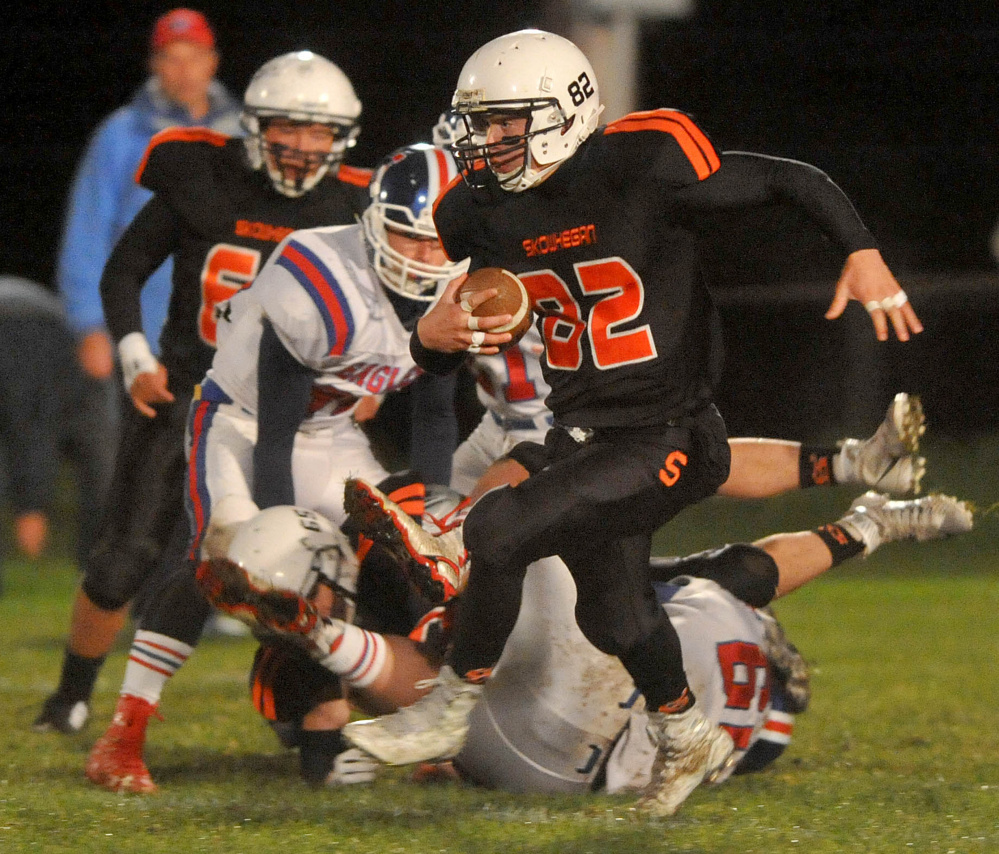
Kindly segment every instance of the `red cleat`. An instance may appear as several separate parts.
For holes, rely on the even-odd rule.
[[[111,724],[94,745],[88,757],[85,771],[87,778],[96,784],[115,792],[154,793],[157,789],[144,762],[143,753],[146,729],[149,718],[154,715],[159,717],[156,706],[141,698],[130,695],[122,695],[119,699]]]

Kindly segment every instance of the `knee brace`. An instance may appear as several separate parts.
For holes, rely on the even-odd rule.
[[[772,600],[776,592],[778,581],[778,569],[776,563],[768,553],[757,547],[746,543],[737,543],[690,556],[677,563],[675,575],[688,575],[712,580],[736,597],[752,607],[763,607]]]
[[[159,551],[156,543],[150,540],[137,540],[118,544],[104,544],[94,549],[87,562],[82,588],[89,600],[103,610],[116,611],[128,604],[137,594],[144,583],[152,574]]]

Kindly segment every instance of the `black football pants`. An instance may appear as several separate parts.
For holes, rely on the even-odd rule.
[[[173,556],[164,558],[164,553],[177,529],[186,525],[183,501],[183,487],[185,470],[184,437],[191,391],[170,387],[176,399],[173,403],[157,405],[157,417],[149,419],[130,406],[124,415],[122,433],[115,462],[115,469],[94,546],[86,561],[82,587],[88,598],[100,608],[111,611],[119,609],[133,599],[156,571],[161,560],[173,564]]]
[[[598,431],[590,440],[579,444],[561,427],[551,429],[543,451],[547,465],[516,487],[489,492],[474,506],[465,523],[464,534],[472,563],[468,587],[461,598],[451,663],[459,675],[495,666],[519,613],[522,584],[529,563],[556,554],[566,562],[577,586],[576,618],[582,632],[598,649],[619,657],[652,709],[678,697],[686,686],[679,640],[655,597],[648,571],[652,534],[684,508],[714,493],[728,475],[730,456],[723,420],[712,405],[677,425],[656,430]]]

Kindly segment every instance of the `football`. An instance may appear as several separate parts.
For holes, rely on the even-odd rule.
[[[488,331],[493,332],[511,332],[512,340],[499,346],[501,351],[513,346],[520,340],[530,327],[533,319],[529,296],[523,283],[516,275],[504,269],[496,267],[484,267],[471,273],[456,293],[456,301],[460,302],[463,297],[479,291],[494,288],[500,292],[496,295],[475,308],[473,314],[478,317],[490,316],[502,314],[511,314],[513,319],[507,324]]]

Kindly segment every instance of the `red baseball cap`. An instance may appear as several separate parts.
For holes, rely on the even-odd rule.
[[[166,13],[157,19],[151,37],[151,50],[159,50],[174,42],[185,41],[211,48],[215,47],[215,39],[213,31],[205,16],[199,12],[185,8],[178,8]]]

